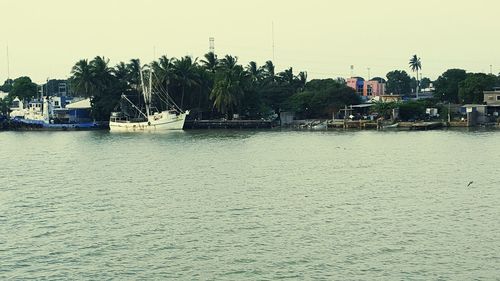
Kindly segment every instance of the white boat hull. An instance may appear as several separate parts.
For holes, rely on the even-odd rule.
[[[109,121],[110,132],[143,132],[158,131],[179,130],[183,129],[187,113],[184,113],[176,116],[168,115],[162,118],[160,118],[156,115],[150,117],[148,122],[116,121]]]

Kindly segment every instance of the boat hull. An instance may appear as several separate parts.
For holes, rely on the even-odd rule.
[[[183,130],[184,125],[187,114],[180,114],[175,118],[155,120],[153,118],[148,122],[126,122],[122,121],[118,122],[112,121],[109,122],[110,132],[141,132],[160,131],[179,130]]]

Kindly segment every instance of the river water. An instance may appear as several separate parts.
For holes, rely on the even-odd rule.
[[[273,280],[281,279],[304,280],[500,280],[500,131],[455,131],[397,132],[362,131],[358,132],[234,131],[192,131],[161,134],[111,134],[107,132],[0,132],[0,280],[46,279],[51,280]]]

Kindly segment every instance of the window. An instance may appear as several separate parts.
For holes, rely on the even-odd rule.
[[[497,95],[496,97],[497,101],[500,101],[500,95]]]

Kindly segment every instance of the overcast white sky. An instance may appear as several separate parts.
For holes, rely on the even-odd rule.
[[[334,0],[283,1],[257,0],[217,0],[207,1],[184,0],[180,1],[154,0],[0,0],[0,81],[7,79],[7,64],[6,45],[10,48],[10,78],[28,74],[36,83],[51,78],[67,78],[76,60],[102,55],[109,58],[112,65],[135,57],[147,62],[163,54],[176,57],[187,55],[200,58],[208,51],[209,37],[214,36],[216,52],[220,57],[229,53],[237,56],[242,64],[254,59],[260,65],[272,57],[272,22],[274,22],[275,44],[275,63],[279,71],[291,65],[296,73],[302,70],[308,71],[310,78],[350,76],[350,64],[355,66],[355,75],[366,76],[370,67],[372,76],[383,76],[392,69],[408,69],[408,60],[414,53],[421,57],[423,74],[434,79],[448,68],[459,67],[475,72],[489,72],[492,64],[494,73],[500,72],[500,22],[498,18],[500,0],[459,1],[455,0],[377,0],[338,1]]]

